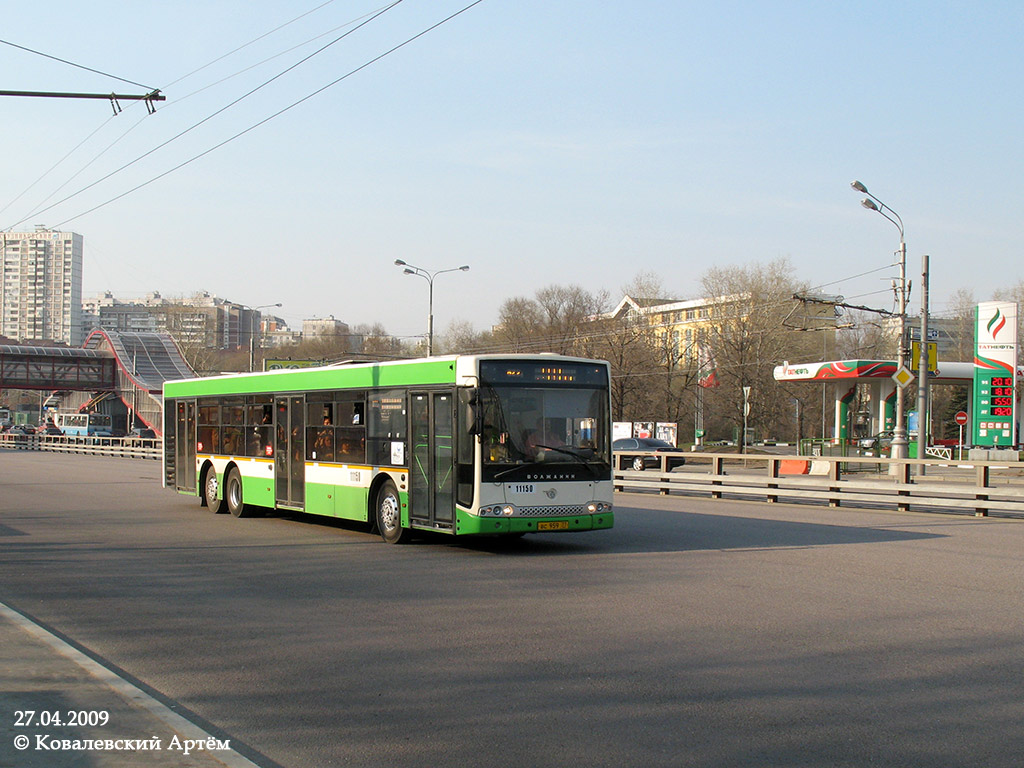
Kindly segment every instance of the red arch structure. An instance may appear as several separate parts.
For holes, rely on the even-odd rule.
[[[96,329],[90,333],[84,345],[84,351],[98,351],[112,356],[115,362],[116,378],[115,393],[138,418],[158,433],[162,432],[162,395],[164,382],[171,379],[194,378],[196,374],[183,357],[177,345],[169,334],[153,332],[118,332]]]
[[[0,388],[52,391],[92,392],[95,400],[103,396],[116,396],[144,423],[160,433],[162,427],[161,415],[163,383],[168,380],[195,377],[195,373],[185,360],[172,337],[168,334],[152,332],[119,332],[96,329],[90,334],[82,348],[0,345]]]

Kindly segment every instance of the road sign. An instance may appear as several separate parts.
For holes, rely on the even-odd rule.
[[[937,342],[927,342],[927,368],[930,373],[935,373],[937,369]],[[921,345],[919,341],[914,341],[911,348],[912,354],[912,368],[918,371],[921,352]]]
[[[967,413],[963,411],[958,411],[955,415],[954,419],[957,424],[963,426],[968,423],[968,417]]]
[[[914,375],[905,365],[901,364],[897,371],[891,377],[901,389],[904,388],[914,381]]]

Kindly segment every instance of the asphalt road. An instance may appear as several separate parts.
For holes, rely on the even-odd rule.
[[[518,542],[427,540],[393,548],[357,528],[281,516],[241,520],[211,514],[192,499],[161,489],[156,462],[0,451],[0,598],[111,663],[266,766],[852,766],[1019,766],[1024,752],[1024,521],[619,494],[613,531],[528,537]]]

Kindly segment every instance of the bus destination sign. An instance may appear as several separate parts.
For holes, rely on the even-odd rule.
[[[508,361],[481,361],[481,380],[489,384],[526,383],[593,386],[607,384],[604,366],[576,365],[548,365],[532,362]]]

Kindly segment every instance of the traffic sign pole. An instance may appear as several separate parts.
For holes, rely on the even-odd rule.
[[[965,411],[960,411],[955,414],[954,420],[959,426],[959,439],[958,443],[959,461],[963,460],[962,452],[963,448],[963,438],[964,428],[968,422],[968,415]]]

